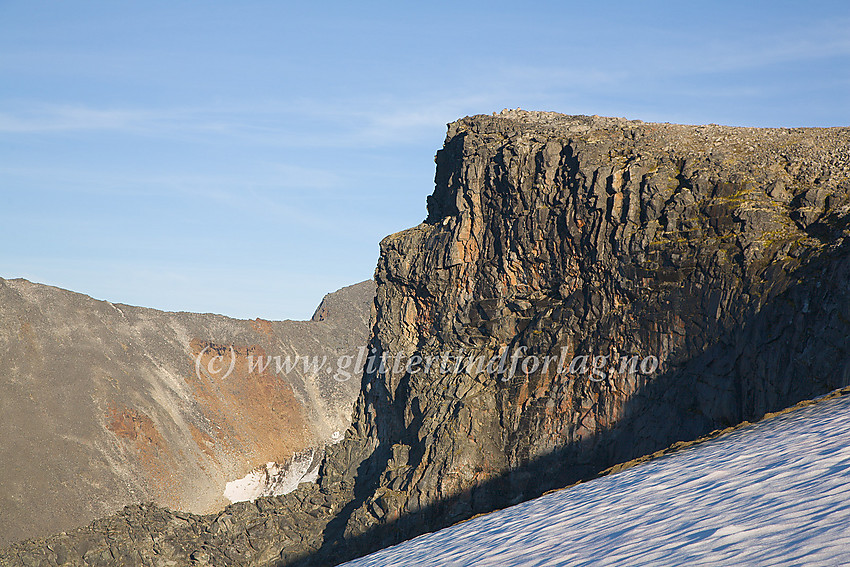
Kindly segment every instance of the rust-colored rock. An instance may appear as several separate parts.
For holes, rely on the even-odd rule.
[[[500,369],[442,373],[439,364],[419,373],[393,367],[365,371],[352,423],[343,441],[328,448],[317,485],[304,485],[290,495],[229,507],[220,515],[184,518],[157,508],[131,508],[72,534],[14,546],[3,555],[16,565],[35,559],[54,565],[59,547],[79,566],[85,553],[129,557],[128,563],[177,564],[328,565],[597,474],[606,468],[830,391],[850,381],[850,129],[765,129],[647,124],[619,119],[506,110],[501,115],[468,117],[453,123],[437,160],[436,184],[424,223],[383,239],[376,276],[375,320],[369,345],[378,354],[435,357],[463,354],[488,358],[525,348],[524,356],[566,358],[571,367],[541,367],[513,373]],[[638,368],[595,364],[595,355],[639,361]]]
[[[329,295],[322,304],[336,306],[323,321],[242,321],[211,314],[171,313],[99,301],[83,295],[22,280],[0,280],[0,544],[77,527],[133,503],[146,502],[197,513],[213,512],[230,503],[224,496],[225,485],[270,462],[287,463],[300,451],[323,445],[347,427],[360,379],[343,382],[296,367],[289,373],[276,373],[274,364],[262,371],[249,371],[249,357],[299,354],[335,356],[352,353],[365,344],[375,283],[365,282]],[[232,348],[234,366],[229,376],[209,373],[214,355],[229,363]]]

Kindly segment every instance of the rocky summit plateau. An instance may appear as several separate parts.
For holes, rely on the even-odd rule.
[[[3,565],[332,565],[593,476],[607,468],[810,399],[850,384],[850,215],[850,128],[748,128],[645,123],[620,119],[510,110],[498,114],[467,117],[450,124],[444,146],[437,154],[435,183],[423,224],[383,239],[375,278],[377,289],[367,347],[388,364],[365,366],[350,425],[342,441],[327,447],[315,483],[305,483],[290,494],[234,504],[214,514],[198,515],[151,505],[134,505],[83,528],[14,544],[0,552]],[[499,362],[495,364],[456,364],[457,359]]]

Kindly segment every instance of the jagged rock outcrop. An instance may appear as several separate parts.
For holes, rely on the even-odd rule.
[[[395,522],[386,542],[543,492],[614,464],[764,413],[847,384],[850,379],[847,226],[850,203],[850,130],[764,130],[711,126],[693,127],[510,111],[498,117],[474,117],[450,125],[446,144],[437,156],[436,188],[424,224],[385,239],[376,275],[378,319],[373,345],[383,352],[439,356],[462,351],[487,358],[527,346],[526,356],[609,356],[604,376],[538,371],[508,375],[389,372],[367,376],[356,423],[364,423],[365,433],[347,443],[377,447],[365,461],[372,470],[372,486],[353,505],[346,529],[349,536],[369,530],[376,523]],[[660,366],[651,374],[619,372],[623,356],[656,357]],[[349,459],[328,459],[329,472],[338,461],[350,468]]]
[[[0,540],[0,544],[81,526],[130,504],[151,501],[170,508],[199,513],[218,511],[231,502],[224,495],[227,481],[237,481],[268,461],[281,464],[280,481],[267,489],[281,494],[303,466],[292,457],[340,437],[349,424],[351,406],[359,391],[359,377],[341,381],[326,373],[308,371],[301,360],[289,372],[278,373],[274,362],[264,369],[249,369],[250,356],[327,356],[330,369],[339,355],[351,355],[366,342],[375,286],[369,281],[328,294],[318,309],[326,315],[320,321],[244,321],[211,314],[172,313],[100,301],[83,295],[22,280],[0,280]]]
[[[465,118],[450,125],[444,148],[437,154],[436,186],[424,224],[386,238],[381,244],[371,348],[376,356],[392,356],[383,369],[368,363],[346,439],[328,449],[317,485],[303,486],[290,495],[234,506],[215,516],[186,516],[154,508],[133,508],[79,532],[16,546],[0,554],[8,563],[59,563],[59,548],[70,562],[109,563],[117,556],[128,564],[177,562],[328,565],[586,477],[609,466],[847,385],[850,380],[850,240],[850,129],[761,129],[643,123],[618,119],[505,110],[501,115]],[[454,372],[459,355],[497,363]]]

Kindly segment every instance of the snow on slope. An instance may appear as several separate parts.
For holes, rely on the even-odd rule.
[[[850,565],[850,397],[846,395],[778,415],[693,447],[632,468],[428,534],[346,564],[350,566],[468,565],[485,566],[680,565]]]

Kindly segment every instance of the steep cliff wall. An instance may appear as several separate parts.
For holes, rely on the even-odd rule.
[[[450,125],[445,147],[437,154],[436,187],[425,224],[384,239],[376,276],[378,319],[373,345],[382,352],[441,356],[446,353],[491,357],[505,351],[568,360],[585,354],[591,367],[584,373],[558,372],[555,363],[543,370],[509,372],[491,374],[395,371],[365,376],[359,419],[366,431],[348,443],[378,447],[366,460],[372,483],[352,505],[345,533],[358,534],[379,522],[395,522],[387,541],[561,486],[605,467],[770,411],[847,384],[850,379],[847,226],[850,198],[850,130],[765,130],[709,126],[695,127],[521,112],[465,119]],[[654,372],[621,372],[623,358],[635,356],[660,363]],[[327,468],[343,478],[350,458],[331,458]],[[607,356],[602,372],[591,372],[594,359]]]
[[[444,148],[437,155],[436,186],[424,224],[384,239],[377,271],[376,317],[370,344],[375,356],[388,356],[386,367],[367,365],[352,424],[343,441],[328,450],[317,485],[303,487],[288,496],[234,506],[215,516],[180,515],[149,507],[129,509],[86,530],[49,540],[66,558],[130,562],[330,564],[467,517],[537,495],[620,462],[843,386],[850,381],[847,221],[850,208],[850,129],[757,129],[641,123],[615,119],[506,110],[501,115],[468,117],[450,125]],[[56,562],[57,553],[40,541],[10,548],[3,557],[14,563],[26,555]],[[457,356],[497,363],[455,372]]]
[[[83,295],[22,280],[0,280],[0,544],[77,527],[133,503],[153,501],[166,507],[199,513],[215,512],[231,502],[224,495],[226,484],[248,475],[254,468],[274,461],[286,467],[296,453],[320,447],[348,428],[351,404],[359,391],[359,376],[347,381],[335,381],[330,374],[307,372],[301,360],[290,372],[278,374],[274,362],[262,371],[249,369],[249,356],[328,356],[332,365],[337,355],[350,355],[366,342],[375,283],[365,282],[328,295],[320,308],[326,315],[323,321],[242,321],[211,314],[171,313],[99,301]]]

